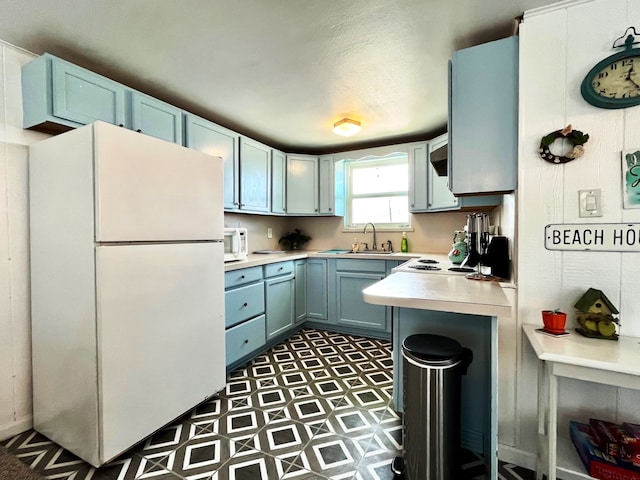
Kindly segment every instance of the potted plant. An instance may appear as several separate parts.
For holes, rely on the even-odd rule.
[[[542,315],[544,327],[545,330],[552,333],[564,333],[565,329],[566,321],[566,313],[559,311],[559,308],[554,310],[543,310]]]
[[[302,232],[300,229],[296,228],[293,232],[288,232],[283,236],[279,240],[279,244],[283,246],[287,250],[296,250],[301,248],[306,243],[311,240],[311,237]]]

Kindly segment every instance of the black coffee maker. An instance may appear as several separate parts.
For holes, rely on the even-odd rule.
[[[485,264],[489,266],[491,270],[491,274],[496,277],[507,280],[510,278],[511,272],[509,254],[509,241],[508,237],[495,235],[490,239],[487,250]]]

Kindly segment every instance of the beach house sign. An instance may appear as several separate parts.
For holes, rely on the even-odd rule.
[[[550,224],[545,227],[545,249],[552,250],[598,251],[640,252],[640,223],[611,223],[599,224],[592,223],[588,224]]]

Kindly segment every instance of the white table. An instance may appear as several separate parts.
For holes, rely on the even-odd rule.
[[[640,338],[621,336],[618,341],[587,338],[575,332],[563,337],[553,337],[535,331],[541,325],[523,325],[523,330],[538,359],[538,455],[536,471],[536,480],[541,480],[544,473],[548,480],[555,480],[558,472],[557,410],[558,404],[558,378],[563,377],[625,388],[640,390]],[[574,478],[592,478],[577,466],[575,470],[570,467],[560,469],[564,477],[569,474]]]

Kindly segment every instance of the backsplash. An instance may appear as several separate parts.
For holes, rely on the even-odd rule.
[[[350,249],[355,239],[361,242],[365,242],[372,246],[372,232],[363,234],[361,230],[356,232],[344,232],[343,217],[286,217],[225,213],[225,227],[247,227],[249,232],[249,251],[273,249],[282,249],[277,240],[288,231],[298,228],[313,238],[304,248],[308,250],[321,250],[335,248]],[[406,231],[409,242],[409,252],[438,253],[448,253],[451,248],[454,231],[463,229],[466,224],[466,215],[470,212],[443,212],[439,213],[412,214],[412,228]],[[500,234],[513,238],[515,202],[513,194],[506,195],[502,206],[494,208],[491,212],[491,224],[499,226]],[[388,232],[377,231],[378,246],[390,239],[395,252],[400,250],[401,231]],[[272,228],[272,239],[267,238],[268,228]]]

